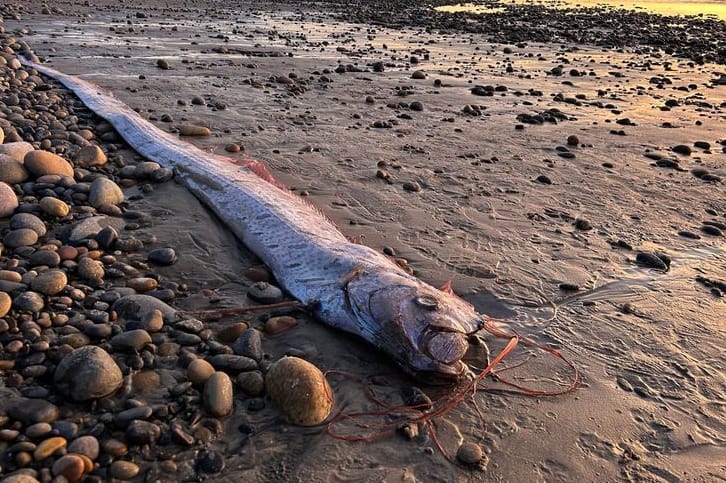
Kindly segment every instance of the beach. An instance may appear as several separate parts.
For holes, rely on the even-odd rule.
[[[261,160],[276,178],[323,212],[347,236],[397,259],[425,282],[438,287],[451,280],[455,292],[506,329],[563,352],[584,375],[578,390],[551,398],[479,391],[433,423],[444,456],[426,425],[418,435],[395,433],[371,442],[349,442],[329,437],[324,426],[302,427],[286,423],[270,399],[235,382],[232,414],[211,418],[199,386],[182,390],[190,361],[212,355],[225,328],[241,322],[261,330],[263,355],[254,369],[262,375],[280,356],[295,355],[326,371],[338,409],[348,412],[374,410],[365,380],[372,377],[376,393],[397,405],[403,389],[415,386],[434,400],[452,389],[412,380],[372,346],[295,311],[295,326],[279,334],[263,330],[269,313],[204,320],[187,346],[175,342],[181,329],[152,332],[156,362],[131,373],[141,381],[105,404],[73,403],[55,393],[27,389],[51,386],[43,374],[22,373],[33,354],[61,346],[70,329],[40,324],[46,348],[23,331],[21,322],[39,318],[15,306],[2,333],[2,476],[20,471],[49,482],[57,452],[41,462],[18,457],[59,433],[69,442],[92,433],[103,446],[84,481],[100,481],[112,475],[140,481],[712,481],[724,477],[725,385],[723,348],[726,283],[726,73],[721,21],[703,19],[665,21],[647,14],[589,9],[568,14],[520,4],[485,21],[472,14],[446,14],[425,6],[371,2],[357,9],[338,4],[216,2],[212,5],[150,3],[134,8],[103,2],[31,3],[3,7],[4,47],[22,42],[51,67],[98,84],[168,133],[190,124],[209,128],[211,135],[185,139],[211,153]],[[158,280],[153,290],[138,286],[184,312],[249,305],[250,268],[262,265],[213,214],[163,171],[156,178],[122,177],[122,171],[143,161],[65,92],[61,99],[94,135],[91,140],[118,163],[89,170],[88,185],[98,171],[124,187],[118,231],[145,241],[143,251],[172,246],[177,259],[168,265],[150,263],[137,253],[87,246],[110,269],[108,254],[139,269],[138,277]],[[522,344],[504,363],[506,378],[529,388],[552,390],[568,385],[570,369],[548,353]],[[2,84],[0,123],[7,139],[12,132],[39,148],[45,136],[33,121],[33,107],[9,98],[21,91],[32,78]],[[61,239],[60,227],[96,213],[75,195],[69,219],[44,217],[50,230],[41,242],[3,250],[2,269],[23,274],[44,240]],[[62,409],[51,432],[27,436],[28,423],[8,414],[8,401],[41,396]],[[117,419],[120,412],[138,406],[151,411],[140,419],[157,427],[160,437],[135,443]],[[463,442],[481,448],[483,456],[470,465],[455,457]],[[44,185],[31,195],[16,185],[20,204],[37,205]],[[508,342],[481,332],[493,357]],[[110,472],[115,461],[133,462],[137,474]],[[467,360],[474,368],[486,366],[483,351],[474,349]],[[114,309],[86,302],[85,309],[101,310],[112,326]],[[108,449],[108,439],[123,441],[125,454]],[[78,426],[74,434],[61,433],[57,421]],[[60,264],[73,282],[77,268]],[[93,338],[89,345],[109,346],[105,338]],[[174,435],[177,422],[191,438]],[[49,81],[49,93],[64,92]],[[25,350],[9,350],[20,339]],[[4,217],[3,237],[12,229]],[[104,291],[115,292],[109,276]]]

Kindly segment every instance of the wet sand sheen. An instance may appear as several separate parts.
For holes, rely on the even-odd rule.
[[[438,285],[453,276],[458,292],[476,302],[482,312],[508,317],[514,328],[573,354],[588,384],[573,396],[539,400],[481,393],[477,397],[486,417],[483,426],[472,407],[462,407],[442,421],[439,433],[448,451],[464,440],[480,443],[491,461],[485,474],[446,465],[427,439],[407,441],[394,437],[371,445],[348,445],[305,430],[278,426],[274,409],[251,413],[241,396],[224,435],[212,445],[229,458],[223,478],[323,480],[334,467],[334,478],[401,479],[607,480],[620,478],[695,479],[716,475],[724,458],[719,400],[723,401],[723,353],[715,342],[723,337],[723,302],[695,279],[698,275],[724,280],[724,237],[683,238],[677,231],[701,233],[702,221],[724,221],[723,184],[698,178],[689,172],[697,167],[726,178],[723,144],[725,87],[712,84],[723,66],[696,66],[672,57],[542,44],[500,45],[473,35],[438,35],[376,28],[373,32],[312,14],[281,13],[238,16],[222,9],[208,25],[198,25],[195,13],[167,12],[164,22],[136,20],[131,33],[122,14],[74,25],[66,38],[42,16],[25,16],[35,33],[26,39],[59,70],[85,75],[149,117],[169,116],[209,125],[216,136],[199,143],[214,151],[236,141],[294,189],[304,192],[349,235],[365,235],[365,243],[377,249],[389,247],[408,262],[424,280]],[[310,321],[287,335],[266,340],[266,350],[276,357],[291,349],[302,350],[321,367],[372,374],[392,369],[368,347]],[[235,306],[242,290],[232,261],[218,274],[216,262],[201,260],[202,274],[215,273],[209,282],[226,305]],[[525,382],[564,377],[553,362],[540,356],[508,377]],[[673,260],[667,273],[635,264],[637,252],[664,252]],[[333,386],[343,405],[365,405],[361,387],[342,379]],[[197,235],[216,253],[235,250],[202,233]],[[565,114],[555,123],[530,124],[553,109]],[[210,106],[225,103],[226,109],[187,105],[193,95],[203,95]],[[258,57],[233,50],[291,53],[293,57]],[[240,423],[260,430],[250,439],[238,436]],[[155,59],[169,59],[171,70],[158,70]],[[402,382],[395,380],[380,389],[392,394]],[[190,297],[181,306],[200,307],[200,297]],[[677,145],[689,145],[690,156],[672,152]],[[383,73],[373,73],[373,62],[385,62]],[[172,210],[179,195],[169,187]],[[404,189],[404,183],[415,183],[421,191]],[[411,78],[416,69],[424,72],[424,79]],[[657,152],[666,163],[645,156]],[[230,54],[211,51],[214,47],[230,49]],[[708,141],[708,150],[693,144]]]

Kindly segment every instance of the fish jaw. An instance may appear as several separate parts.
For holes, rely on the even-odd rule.
[[[466,372],[466,365],[461,361],[468,349],[468,336],[482,327],[482,318],[471,305],[456,296],[438,290],[403,272],[374,271],[364,271],[349,281],[345,287],[348,306],[357,325],[355,332],[390,355],[407,372],[421,379],[459,380]]]

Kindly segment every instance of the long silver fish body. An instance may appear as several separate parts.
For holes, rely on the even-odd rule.
[[[358,335],[389,355],[407,372],[433,379],[458,379],[466,373],[466,366],[461,360],[468,348],[468,335],[482,328],[483,319],[471,305],[451,293],[438,290],[402,270],[382,254],[368,247],[350,242],[335,225],[310,204],[288,190],[282,189],[269,177],[259,175],[261,163],[253,161],[242,167],[229,158],[208,153],[161,130],[141,117],[124,103],[87,81],[23,59],[24,64],[60,82],[76,94],[85,105],[112,125],[130,146],[143,156],[175,170],[178,179],[219,217],[236,236],[271,269],[278,283],[295,298],[312,307],[316,318],[332,327]]]

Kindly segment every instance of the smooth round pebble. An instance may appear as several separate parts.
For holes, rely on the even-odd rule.
[[[20,311],[39,312],[45,306],[45,302],[42,296],[38,293],[31,291],[27,291],[17,296],[13,301],[13,307]]]
[[[132,479],[138,475],[140,470],[139,466],[132,462],[128,461],[119,460],[113,462],[110,466],[109,471],[109,475],[113,478],[121,480],[127,481]]]
[[[298,321],[294,317],[288,316],[278,316],[269,318],[265,323],[264,327],[264,331],[268,334],[273,335],[279,334],[286,331],[291,329],[298,325]]]
[[[19,206],[18,198],[12,188],[6,182],[0,182],[0,218],[4,218],[12,215]]]
[[[12,305],[12,300],[10,296],[5,292],[0,292],[0,318],[5,317],[9,312]]]
[[[228,415],[232,412],[233,404],[233,386],[230,378],[225,372],[214,372],[207,380],[204,386],[204,391],[203,395],[204,405],[209,414],[215,417],[224,417]]]
[[[483,455],[481,447],[474,443],[466,442],[461,445],[457,451],[457,459],[463,463],[468,465],[472,465],[477,463],[481,461]]]
[[[165,247],[167,248],[158,248],[150,251],[147,256],[148,261],[156,264],[166,266],[171,265],[176,262],[177,258],[175,250],[172,248]]]
[[[12,248],[31,246],[38,241],[38,233],[32,229],[26,228],[21,228],[19,229],[11,230],[3,237],[3,242],[7,247]]]
[[[70,482],[75,482],[80,480],[86,469],[85,461],[79,455],[71,454],[67,454],[56,461],[52,467],[52,472],[54,476],[63,476]]]
[[[306,426],[319,424],[327,418],[333,406],[332,391],[322,372],[311,363],[296,357],[283,357],[271,365],[266,377],[265,383],[269,397],[292,424]]]
[[[93,207],[98,208],[104,205],[117,205],[124,200],[123,192],[119,186],[111,180],[103,177],[100,177],[95,179],[91,185],[90,191],[88,197],[88,201]]]
[[[34,150],[27,153],[24,157],[24,164],[30,173],[37,177],[50,174],[56,174],[66,176],[73,177],[73,168],[66,160],[55,154],[47,151],[38,150]]]
[[[180,135],[185,136],[195,136],[199,137],[210,136],[211,132],[209,128],[203,126],[195,125],[182,125],[178,127]]]
[[[215,373],[215,369],[210,363],[203,359],[195,359],[188,365],[186,373],[187,379],[196,385],[202,385]]]
[[[256,282],[249,287],[247,294],[250,299],[262,304],[271,304],[280,302],[283,298],[282,291],[277,287],[266,282]]]
[[[78,275],[82,278],[87,280],[100,279],[104,277],[105,271],[102,262],[87,257],[83,257],[78,262],[77,269]]]
[[[92,460],[96,460],[99,455],[100,447],[98,439],[91,435],[84,435],[86,436],[81,436],[73,440],[68,446],[68,452],[84,455]]]
[[[39,274],[31,283],[32,290],[51,296],[55,295],[62,291],[66,286],[68,282],[65,272],[55,269],[53,270],[48,270]]]
[[[148,332],[142,329],[137,329],[123,332],[113,337],[110,341],[111,346],[116,350],[125,351],[140,351],[147,345],[152,343],[152,339]]]
[[[22,183],[29,178],[29,173],[22,163],[8,155],[0,154],[0,181],[10,184],[15,184]]]
[[[120,369],[111,356],[101,348],[96,346],[86,346],[75,349],[64,357],[58,365],[54,377],[54,381],[57,388],[61,393],[76,401],[83,401],[108,396],[121,386],[123,377]]]
[[[67,442],[65,438],[58,436],[49,438],[39,443],[33,454],[34,461],[41,461],[53,455],[57,451],[62,448],[66,448]]]
[[[99,146],[93,145],[88,145],[81,148],[75,156],[75,160],[78,166],[86,168],[105,165],[107,162],[107,156]]]
[[[70,208],[68,204],[61,200],[57,198],[51,197],[43,197],[39,202],[39,206],[42,211],[48,215],[62,218],[66,216],[70,213]]]
[[[16,213],[10,220],[10,229],[19,229],[24,228],[33,230],[40,236],[44,236],[47,230],[44,222],[36,216],[30,213]]]

